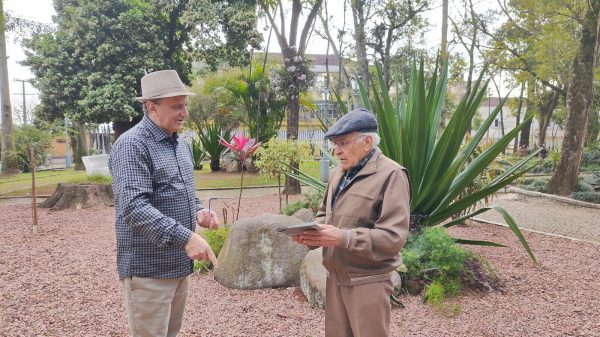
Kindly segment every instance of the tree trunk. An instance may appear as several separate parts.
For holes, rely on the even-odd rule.
[[[13,126],[9,84],[8,74],[4,18],[3,5],[3,1],[0,0],[0,83],[1,99],[2,103],[0,108],[1,112],[2,136],[2,144],[1,159],[2,165],[0,170],[0,174],[14,174],[19,173],[19,169],[13,135]]]
[[[546,145],[545,140],[548,127],[553,113],[558,103],[559,93],[553,90],[552,91],[544,93],[539,107],[540,117],[540,128],[538,136],[538,146]]]
[[[288,107],[287,130],[287,140],[298,140],[299,116],[299,112],[300,108],[298,100],[299,92],[295,92],[290,99]],[[300,183],[295,179],[286,176],[284,193],[296,195],[301,193]],[[299,162],[296,162],[291,164],[294,169],[299,169]]]
[[[519,143],[519,148],[529,148],[530,135],[531,131],[532,119],[530,119],[523,128],[521,132]],[[527,82],[527,111],[525,115],[528,116],[530,115],[532,110],[534,110],[532,100],[530,99],[534,97],[534,79],[530,78]]]
[[[85,126],[81,123],[76,123],[76,134],[71,137],[73,152],[73,162],[75,166],[74,169],[77,170],[85,170],[85,168],[82,159],[83,156],[87,155],[85,148]]]
[[[113,121],[113,125],[114,137],[113,141],[116,141],[120,136],[122,134],[134,126],[142,120],[143,116],[143,114],[140,115],[136,117],[135,117],[130,121]]]
[[[369,79],[368,62],[366,48],[365,15],[364,17],[365,4],[366,0],[357,0],[355,1],[351,1],[352,9],[355,31],[356,53],[358,67],[357,72],[361,77],[362,83],[364,83],[366,91],[369,91]]]
[[[448,14],[449,0],[442,0],[442,34],[441,38],[440,59],[440,67],[442,70],[446,66],[448,57],[447,52],[447,48],[448,42],[447,38],[448,32]]]
[[[54,193],[47,199],[38,206],[42,208],[50,208],[51,210],[80,209],[87,208],[100,205],[109,207],[114,205],[114,196],[111,185],[97,185],[93,184],[85,185],[76,185],[59,183]]]
[[[516,123],[515,127],[519,126],[521,122],[521,112],[522,108],[523,96],[525,88],[525,83],[523,82],[521,86],[521,90],[520,93],[518,106],[516,114]],[[518,135],[514,142],[513,151],[513,153],[517,153],[517,151],[519,143],[519,135]],[[522,136],[522,131],[520,132],[521,136]]]
[[[593,76],[595,67],[598,39],[598,14],[600,7],[600,0],[590,0],[583,25],[579,46],[573,62],[573,71],[572,82],[569,87],[566,100],[567,114],[565,131],[560,158],[554,173],[547,186],[550,193],[562,195],[568,195],[574,190],[577,183],[583,149],[587,128],[589,112],[593,98],[594,80]]]
[[[212,172],[216,172],[220,171],[221,168],[220,163],[220,158],[211,158],[210,165],[210,167]]]

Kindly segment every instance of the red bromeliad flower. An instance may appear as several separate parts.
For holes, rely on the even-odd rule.
[[[262,142],[256,143],[256,140],[253,138],[245,137],[242,132],[239,132],[231,138],[233,142],[229,143],[222,138],[220,139],[220,143],[227,147],[237,156],[241,164],[253,153],[261,146]]]
[[[237,210],[235,220],[237,221],[241,204],[241,200],[243,188],[243,180],[244,174],[243,165],[246,158],[247,158],[259,148],[262,143],[260,142],[256,143],[256,141],[254,138],[244,137],[243,132],[239,132],[231,138],[234,140],[230,143],[226,141],[220,136],[220,143],[230,149],[238,158],[240,162],[241,168],[240,192],[238,200]]]

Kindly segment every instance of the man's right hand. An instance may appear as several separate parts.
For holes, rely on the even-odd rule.
[[[185,247],[186,252],[188,256],[193,260],[202,260],[209,261],[213,264],[214,268],[218,267],[217,259],[210,246],[199,234],[193,233]]]

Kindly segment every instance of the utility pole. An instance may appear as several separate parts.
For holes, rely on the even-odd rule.
[[[28,80],[14,79],[14,81],[21,82],[22,84],[22,93],[18,93],[14,95],[18,95],[21,94],[22,96],[23,119],[23,124],[27,124],[27,119],[26,100],[26,95],[35,95],[33,94],[27,94],[25,88],[25,84],[26,82],[33,83],[33,81],[32,80]]]

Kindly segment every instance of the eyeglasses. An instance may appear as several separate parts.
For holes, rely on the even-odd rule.
[[[365,136],[366,135],[360,135],[353,138],[337,141],[331,141],[333,150],[334,149],[339,148],[347,148],[350,143],[359,138],[361,138]]]

